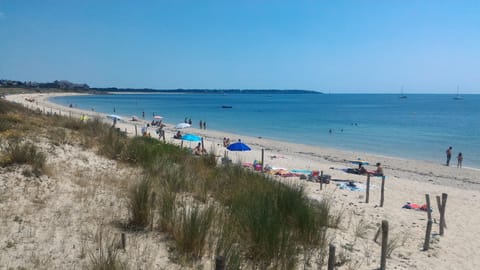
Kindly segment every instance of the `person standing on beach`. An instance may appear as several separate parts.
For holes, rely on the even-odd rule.
[[[200,119],[199,125],[200,129],[202,129],[203,125],[202,119],[201,121]]]
[[[460,151],[457,157],[457,168],[462,168],[462,166],[463,156],[461,152]]]
[[[450,166],[449,165],[451,159],[452,153],[452,146],[450,146],[446,151],[446,158],[447,158],[446,162],[446,166]]]
[[[203,125],[203,129],[206,130],[206,122],[204,120]]]

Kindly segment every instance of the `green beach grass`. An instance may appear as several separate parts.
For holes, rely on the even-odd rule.
[[[147,232],[168,235],[174,245],[171,257],[178,263],[188,265],[214,255],[226,256],[228,269],[254,268],[265,269],[294,269],[300,265],[310,264],[312,258],[322,266],[326,253],[327,240],[326,233],[329,226],[336,217],[332,217],[329,201],[313,202],[307,198],[300,186],[280,183],[263,174],[247,170],[236,164],[218,166],[214,155],[198,157],[179,147],[153,139],[141,137],[131,138],[97,119],[82,121],[61,116],[44,115],[26,110],[22,107],[0,100],[0,128],[2,144],[1,154],[2,166],[11,166],[15,164],[29,164],[36,175],[43,174],[45,166],[45,154],[37,150],[32,134],[44,134],[55,145],[69,143],[92,149],[99,154],[143,171],[143,176],[126,192],[129,220],[123,224],[126,233]],[[117,269],[125,264],[117,260],[117,253],[110,250],[113,246],[108,246],[106,254],[102,248],[91,256],[92,269]]]

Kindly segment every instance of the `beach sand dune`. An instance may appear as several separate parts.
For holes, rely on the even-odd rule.
[[[410,160],[370,154],[275,141],[269,139],[235,135],[219,131],[190,128],[192,132],[203,137],[206,149],[215,152],[219,159],[226,154],[234,163],[250,163],[261,158],[261,152],[264,148],[264,164],[273,167],[304,170],[319,170],[337,180],[323,186],[321,191],[319,183],[302,180],[298,177],[275,177],[280,181],[302,185],[307,195],[312,199],[331,198],[335,210],[342,213],[344,217],[338,230],[334,230],[329,237],[338,250],[352,255],[348,266],[357,269],[373,269],[379,265],[380,246],[372,242],[381,220],[388,220],[390,227],[390,238],[397,242],[387,263],[389,269],[480,269],[480,257],[476,256],[480,247],[480,241],[475,241],[480,235],[480,212],[476,209],[480,204],[480,170],[472,168],[457,168],[420,160]],[[31,202],[22,202],[21,193],[32,187],[16,186],[15,175],[1,174],[2,191],[17,194],[14,201],[0,201],[3,209],[16,207],[18,212],[28,213],[19,217],[27,222],[18,222],[15,212],[3,212],[1,237],[2,249],[8,252],[0,257],[3,269],[11,258],[15,259],[40,247],[33,244],[15,242],[15,250],[11,248],[11,238],[17,234],[29,234],[29,241],[40,242],[46,240],[45,248],[48,252],[42,249],[43,255],[57,257],[69,253],[75,240],[71,240],[63,228],[71,229],[69,223],[75,223],[75,214],[89,209],[76,209],[74,203],[64,203],[57,199],[54,205],[44,205]],[[365,203],[365,192],[342,189],[336,184],[352,181],[365,186],[367,177],[346,173],[343,169],[355,166],[348,161],[360,158],[373,163],[382,162],[386,176],[384,207],[379,207],[381,177],[371,177],[370,203]],[[75,117],[83,114],[107,120],[104,114],[60,106],[47,101],[55,94],[22,94],[6,96],[8,100],[24,104],[30,108]],[[422,251],[427,219],[427,212],[401,208],[408,202],[420,204],[425,204],[425,194],[429,194],[432,202],[434,224],[432,230],[433,236],[430,251]],[[448,194],[445,236],[439,236],[439,213],[435,198],[443,193]],[[243,152],[229,152],[223,146],[223,137],[227,137],[234,141],[240,139],[251,147],[253,151]],[[92,207],[113,204],[110,210],[112,215],[126,216],[125,208],[113,201],[114,195],[92,202]],[[133,137],[137,124],[137,135],[145,122],[122,120],[116,126]],[[166,124],[166,140],[171,143],[180,144],[179,140],[172,139],[176,128],[171,124]],[[67,182],[63,185],[54,185],[61,194],[67,194],[77,186]],[[41,227],[45,219],[56,219],[59,223],[54,230]],[[107,160],[97,160],[101,168],[116,170],[116,165]],[[57,154],[63,159],[71,152],[78,154],[80,149],[71,149]],[[80,153],[88,158],[76,162],[93,162],[94,153]],[[70,218],[63,217],[60,209],[67,209],[72,214]],[[161,260],[154,263],[167,263],[165,251]],[[67,254],[72,266],[76,259]],[[40,186],[49,186],[48,180]],[[70,95],[69,92],[54,95]],[[151,134],[156,137],[154,130],[150,129]],[[21,207],[14,205],[17,200]],[[81,226],[73,229],[81,231]],[[58,211],[46,211],[51,208]],[[189,147],[189,142],[183,145]]]

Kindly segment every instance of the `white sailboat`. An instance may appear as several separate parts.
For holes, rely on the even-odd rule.
[[[407,97],[404,93],[404,89],[402,85],[401,92],[399,98],[402,99],[406,99]]]
[[[457,85],[457,93],[455,97],[452,98],[455,100],[463,100],[464,98],[463,97],[459,95],[459,88]]]

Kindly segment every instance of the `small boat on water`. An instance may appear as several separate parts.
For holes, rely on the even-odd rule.
[[[399,98],[400,99],[406,99],[407,97],[404,93],[403,87],[402,85],[401,92]]]
[[[455,100],[463,100],[464,98],[463,97],[459,95],[459,88],[457,85],[457,93],[455,97],[452,98]]]
[[[233,106],[227,105],[222,105],[221,108],[233,108]]]

